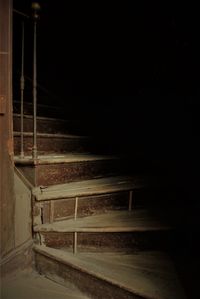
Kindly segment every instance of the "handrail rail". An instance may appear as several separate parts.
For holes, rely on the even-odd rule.
[[[28,19],[30,19],[30,16],[26,14],[25,13],[13,8],[13,12]]]

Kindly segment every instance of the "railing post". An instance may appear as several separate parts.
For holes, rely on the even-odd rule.
[[[24,101],[24,21],[22,21],[22,33],[21,56],[21,76],[20,81],[21,99],[21,147],[20,154],[21,158],[24,158],[24,124],[23,119],[24,121],[24,113],[23,109]]]
[[[33,143],[32,156],[34,160],[37,159],[37,23],[39,16],[38,11],[39,13],[40,7],[39,3],[35,2],[32,3],[33,15],[34,26],[33,39]]]

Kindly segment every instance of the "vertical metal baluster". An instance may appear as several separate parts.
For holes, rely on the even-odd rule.
[[[36,58],[37,60],[37,55],[36,51],[37,47],[36,47],[37,29],[37,24],[35,20],[34,23],[34,36],[33,55],[33,151],[32,156],[33,154],[33,159],[37,159],[37,119],[36,121],[37,113],[37,75],[36,73],[37,69],[36,62],[37,64]]]
[[[21,47],[22,45],[21,54],[21,76],[20,81],[21,99],[21,147],[20,154],[21,158],[24,158],[24,107],[23,109],[24,103],[24,69],[24,21],[22,21],[22,42]]]
[[[78,197],[76,197],[75,200],[75,206],[74,219],[76,222],[77,218],[78,204]]]
[[[39,17],[38,12],[40,10],[40,6],[37,2],[33,2],[32,5],[33,12],[34,28],[33,48],[33,143],[32,156],[34,160],[37,159],[37,21]]]
[[[74,240],[73,249],[73,253],[76,254],[77,252],[77,232],[74,232]]]
[[[132,205],[133,195],[133,191],[131,191],[133,190],[129,191],[129,205],[128,210],[131,211],[132,211]]]

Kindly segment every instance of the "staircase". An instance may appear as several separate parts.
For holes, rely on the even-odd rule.
[[[166,190],[158,179],[144,173],[139,175],[130,170],[128,161],[117,156],[96,154],[92,139],[85,134],[82,124],[76,120],[65,120],[63,111],[49,106],[39,105],[37,121],[38,133],[38,160],[33,160],[31,155],[32,147],[32,109],[31,104],[25,104],[24,129],[24,144],[25,158],[20,158],[20,126],[19,103],[14,103],[14,136],[15,164],[22,176],[26,178],[32,186],[33,210],[33,229],[35,260],[35,265],[38,272],[50,279],[66,286],[73,285],[72,290],[79,290],[77,297],[73,295],[69,298],[164,299],[183,299],[185,296],[170,255],[175,245],[177,225],[175,202],[173,208]]]

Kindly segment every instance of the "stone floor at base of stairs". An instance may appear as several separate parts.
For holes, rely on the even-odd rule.
[[[82,294],[75,286],[69,283],[69,285],[63,286],[52,281],[39,274],[31,269],[30,270],[26,270],[15,273],[5,278],[0,280],[0,298],[3,299],[46,299],[44,298],[53,299],[90,299],[86,295]]]

